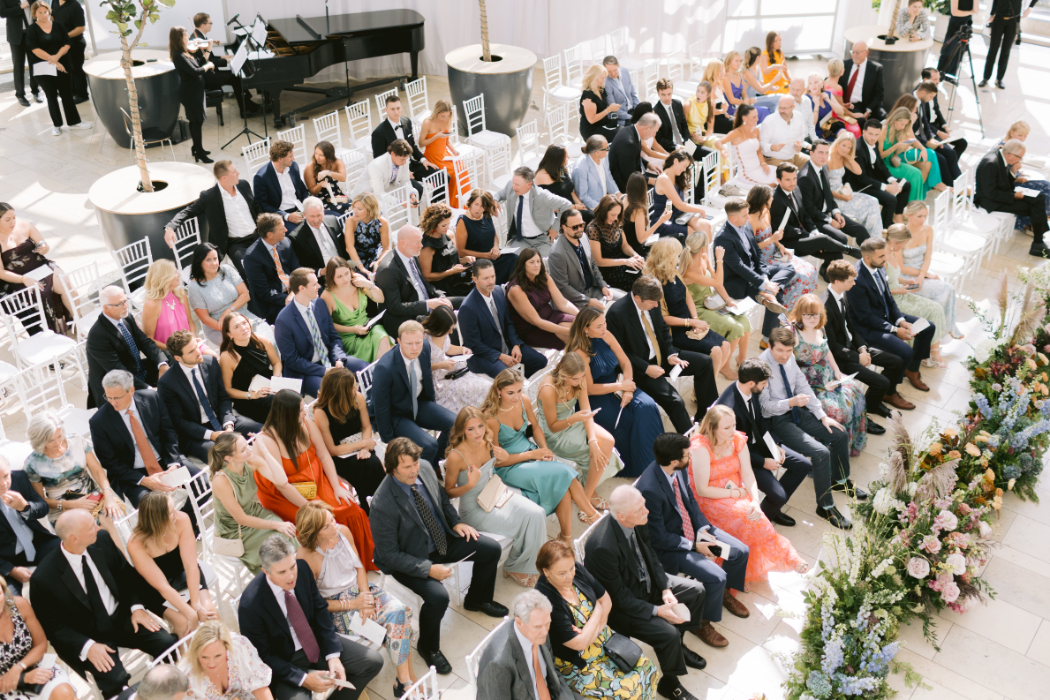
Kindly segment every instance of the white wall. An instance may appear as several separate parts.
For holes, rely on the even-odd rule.
[[[225,22],[223,4],[223,0],[176,0],[176,4],[170,8],[162,6],[158,22],[148,25],[142,39],[142,43],[149,44],[150,48],[165,50],[168,44],[168,33],[173,26],[182,26],[192,31],[193,26],[192,17],[199,12],[205,12],[210,15],[215,26],[211,36],[216,39],[226,39],[223,31]],[[93,34],[97,53],[103,53],[109,51],[119,50],[120,44],[115,25],[105,19],[107,9],[100,6],[99,0],[88,0],[83,6],[88,17],[89,29]],[[89,46],[92,38],[88,36]]]

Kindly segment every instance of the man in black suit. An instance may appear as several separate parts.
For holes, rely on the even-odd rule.
[[[732,409],[736,417],[737,429],[747,435],[751,465],[758,487],[765,495],[761,505],[762,510],[770,521],[785,526],[794,526],[797,522],[781,510],[812,469],[812,462],[808,457],[784,445],[778,438],[763,416],[759,401],[762,391],[766,389],[772,370],[763,360],[749,357],[738,369],[738,379],[723,392],[716,403]],[[767,433],[777,447],[777,455],[772,452],[765,439]],[[778,481],[775,472],[782,467],[786,471]]]
[[[28,28],[33,22],[29,15],[29,9],[32,3],[27,0],[0,0],[0,15],[6,19],[6,37],[10,47],[12,63],[14,67],[13,76],[16,97],[20,105],[28,108],[31,104],[25,95],[25,82],[24,69],[28,53],[25,41]],[[44,98],[40,95],[38,85],[30,65],[30,86],[35,102],[43,104]]]
[[[245,588],[238,607],[239,630],[252,644],[272,673],[270,688],[275,700],[310,700],[312,693],[323,693],[334,688],[332,700],[356,700],[368,684],[381,671],[384,661],[379,652],[336,634],[328,604],[319,592],[313,572],[306,561],[296,558],[294,545],[282,535],[276,534],[264,541],[258,552],[263,570]],[[348,682],[353,688],[335,687],[332,678]]]
[[[897,180],[893,178],[878,152],[878,142],[883,123],[876,119],[868,119],[863,124],[862,139],[857,141],[855,159],[861,170],[861,175],[856,175],[847,169],[847,181],[855,192],[862,192],[877,198],[881,206],[882,225],[887,228],[894,223],[903,223],[903,211],[910,198],[911,186],[907,180]]]
[[[13,472],[6,457],[0,454],[0,509],[4,516],[0,521],[0,572],[17,594],[21,595],[22,586],[30,580],[31,573],[27,567],[35,567],[58,547],[59,541],[50,531],[40,524],[39,520],[47,516],[49,509],[47,504],[32,486],[25,471],[19,469]]]
[[[936,85],[928,81],[923,81],[916,89],[913,96],[918,100],[916,120],[913,125],[914,134],[918,142],[924,146],[933,150],[938,160],[942,181],[949,186],[954,186],[955,180],[961,176],[961,170],[958,163],[959,155],[951,144],[940,140],[933,124],[933,113],[930,103],[937,93]]]
[[[939,140],[949,143],[960,158],[969,146],[966,138],[953,138],[950,128],[940,109],[938,97],[939,93],[936,89],[940,82],[940,72],[933,68],[924,68],[921,74],[923,81],[928,81],[935,86],[935,91],[929,103],[931,114],[929,119]]]
[[[689,130],[681,101],[673,98],[673,84],[669,79],[661,78],[656,85],[659,100],[653,105],[655,114],[660,118],[661,123],[655,138],[657,142],[668,153],[672,153],[680,147],[686,141],[690,140]]]
[[[158,381],[158,392],[177,434],[181,452],[207,464],[210,449],[219,434],[235,430],[246,437],[261,431],[262,427],[259,423],[239,415],[233,410],[231,399],[226,393],[218,362],[211,356],[205,356],[199,348],[198,341],[190,331],[180,329],[169,336],[166,343],[168,351],[176,360],[176,368]]]
[[[301,265],[291,243],[286,237],[286,228],[283,220],[278,214],[264,213],[257,217],[257,230],[260,237],[248,248],[243,259],[244,275],[250,296],[248,304],[249,310],[273,325],[278,314],[292,298],[288,285],[288,276]]]
[[[396,337],[403,322],[429,313],[429,309],[442,305],[458,308],[462,302],[462,297],[446,298],[423,277],[417,258],[422,248],[422,232],[416,227],[405,225],[397,233],[397,243],[393,252],[385,255],[375,274],[375,284],[383,291],[384,301],[381,307],[386,312],[380,321],[391,337]]]
[[[408,143],[412,150],[409,166],[412,178],[411,184],[419,195],[423,194],[422,180],[437,172],[437,168],[427,160],[414,139],[412,120],[407,117],[402,117],[402,106],[399,95],[387,95],[385,106],[386,119],[382,120],[371,134],[373,158],[379,158],[388,152],[389,147],[395,140],[402,139]]]
[[[884,86],[882,65],[868,59],[868,48],[865,42],[856,42],[851,49],[851,59],[844,61],[844,72],[839,78],[839,84],[842,89],[845,106],[849,111],[864,113],[865,118],[870,117],[885,119],[886,113],[884,107]]]
[[[862,225],[841,213],[832,195],[827,164],[830,153],[830,145],[826,140],[820,139],[813,143],[810,160],[798,173],[798,183],[803,207],[818,230],[848,247],[848,237],[854,238],[858,244],[869,238],[869,231]],[[859,258],[859,250],[849,246],[844,253]]]
[[[656,173],[647,170],[647,166],[642,156],[641,142],[655,137],[661,125],[661,118],[654,113],[648,113],[640,118],[637,123],[619,129],[610,146],[609,155],[610,170],[619,190],[625,192],[629,176],[633,173],[641,173],[646,177],[650,187],[655,181]]]
[[[191,219],[196,218],[202,242],[210,242],[218,248],[219,257],[229,256],[240,275],[244,275],[242,260],[249,246],[257,240],[256,221],[263,210],[256,202],[249,183],[240,177],[240,173],[230,160],[220,160],[213,165],[213,173],[217,181],[215,186],[201,192],[199,198],[177,214],[164,228],[165,242],[172,248],[175,243],[175,230]]]
[[[1028,196],[1015,191],[1015,187],[1026,182],[1026,178],[1014,176],[1013,169],[1019,166],[1026,151],[1024,142],[1012,138],[1002,146],[992,150],[981,159],[976,169],[974,184],[974,204],[990,212],[1007,212],[1030,217],[1034,238],[1028,254],[1038,257],[1046,257],[1048,252],[1043,238],[1050,228],[1047,220],[1045,196],[1041,191],[1035,196]]]
[[[326,264],[334,257],[350,259],[345,246],[343,229],[337,221],[337,217],[325,214],[324,204],[319,198],[311,196],[303,200],[303,211],[304,221],[287,235],[301,266],[309,268],[320,278],[324,277]]]
[[[41,562],[30,579],[33,607],[50,643],[66,665],[83,677],[90,673],[103,698],[112,698],[124,689],[130,678],[118,654],[118,648],[139,649],[151,657],[160,656],[177,641],[140,603],[138,591],[147,584],[131,565],[106,532],[101,532],[89,510],[75,509],[62,514],[54,526],[62,545]]]
[[[100,291],[99,299],[103,311],[88,333],[86,344],[89,391],[87,408],[93,408],[105,405],[105,398],[102,386],[102,379],[110,370],[125,369],[133,375],[135,388],[140,389],[156,386],[158,379],[168,368],[168,362],[160,352],[155,342],[143,333],[129,312],[130,307],[123,289],[115,286],[107,286]]]
[[[700,422],[708,409],[718,396],[712,362],[709,356],[696,352],[676,349],[659,308],[663,295],[662,285],[653,276],[643,275],[632,284],[632,292],[613,303],[607,313],[608,328],[621,345],[633,368],[635,382],[665,410],[676,430],[685,434],[693,423],[686,410],[684,400],[666,376],[674,366],[680,366],[682,375],[692,376],[697,406],[695,421]]]
[[[798,188],[798,171],[795,165],[788,161],[777,166],[776,172],[778,187],[774,189],[772,202],[770,206],[770,218],[772,223],[779,227],[783,224],[781,244],[790,249],[797,255],[813,255],[824,260],[820,270],[821,274],[825,274],[827,266],[830,261],[841,259],[843,254],[849,250],[849,246],[827,234],[810,217],[809,211],[803,206],[801,194]]]
[[[898,355],[873,347],[867,347],[859,329],[850,314],[846,294],[856,284],[857,270],[847,261],[838,261],[829,266],[828,275],[830,282],[823,299],[827,320],[824,329],[828,344],[836,363],[843,374],[858,374],[857,379],[867,385],[866,402],[867,413],[888,418],[892,417],[892,412],[883,405],[883,401],[896,408],[903,410],[912,410],[915,406],[898,393],[897,388],[903,378],[904,362]],[[875,366],[883,368],[882,374],[873,370]],[[873,422],[869,416],[868,420],[869,430]]]
[[[706,660],[685,645],[684,634],[688,631],[698,634],[702,624],[707,592],[700,582],[667,574],[652,546],[647,524],[648,514],[644,497],[634,486],[620,485],[610,495],[610,513],[595,526],[585,545],[585,564],[587,569],[606,590],[613,602],[607,623],[617,633],[636,638],[653,647],[662,675],[656,690],[663,696],[675,700],[696,700],[681,684],[680,677],[688,674],[688,667],[703,670]],[[691,612],[689,622],[678,616],[673,607],[680,602]]]
[[[373,497],[369,517],[375,542],[374,561],[379,568],[424,600],[419,613],[419,635],[417,650],[425,665],[434,666],[441,675],[451,673],[451,666],[440,650],[440,625],[449,603],[449,595],[442,582],[454,573],[446,564],[458,562],[469,556],[473,566],[471,586],[463,601],[463,608],[499,618],[508,614],[507,608],[493,600],[496,574],[501,553],[500,545],[463,522],[441,485],[431,464],[421,469],[421,448],[410,439],[397,437],[387,444],[383,464],[387,473]]]

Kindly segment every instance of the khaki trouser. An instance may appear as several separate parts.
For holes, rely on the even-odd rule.
[[[797,153],[789,160],[778,159],[773,157],[767,157],[766,160],[770,166],[775,167],[783,163],[790,162],[794,164],[799,170],[809,162],[809,156],[802,153]]]

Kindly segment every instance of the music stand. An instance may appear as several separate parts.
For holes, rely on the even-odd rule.
[[[238,28],[245,30],[245,35],[230,64],[231,71],[243,81],[254,74],[254,68],[249,57],[250,52],[254,46],[256,51],[262,51],[263,47],[258,44],[251,30],[243,26],[238,19],[234,18]],[[251,136],[255,136],[261,140],[264,138],[249,128],[247,111],[242,110],[243,128],[219,149],[223,150],[242,135],[246,135],[251,145]],[[268,132],[266,128],[266,111],[265,98],[262,102],[264,130]]]

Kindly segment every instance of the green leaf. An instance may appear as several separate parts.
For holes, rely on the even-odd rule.
[[[175,0],[159,0],[160,3],[167,7],[173,7],[175,3]]]
[[[142,20],[138,19],[137,18],[134,22],[134,24],[136,29],[141,29],[142,24]]]

